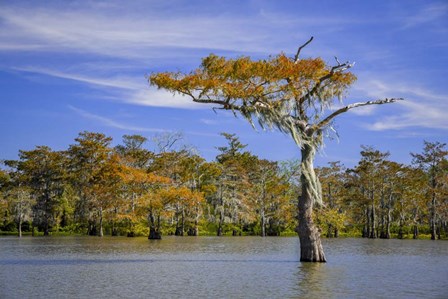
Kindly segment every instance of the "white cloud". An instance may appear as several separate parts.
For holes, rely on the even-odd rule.
[[[317,30],[325,32],[365,21],[339,17],[317,17],[304,14],[300,15],[260,11],[259,13],[245,13],[236,9],[235,5],[227,5],[225,9],[217,14],[205,11],[190,13],[153,2],[130,2],[123,8],[111,1],[111,5],[97,7],[94,2],[81,2],[76,5],[59,5],[34,7],[3,5],[0,10],[0,20],[3,26],[0,36],[1,45],[0,50],[75,52],[84,54],[88,53],[128,59],[146,59],[150,57],[167,57],[172,56],[168,49],[204,49],[235,52],[272,54],[284,50],[292,50],[309,37],[309,33]],[[279,31],[284,32],[288,30],[294,31],[293,39],[284,39]],[[184,55],[181,51],[177,51],[176,55]],[[327,48],[321,44],[322,52]]]
[[[183,15],[170,14],[165,11],[154,12],[149,9],[145,15],[131,14],[125,14],[117,15],[117,12],[106,9],[94,10],[85,7],[77,10],[63,10],[59,8],[17,9],[2,8],[0,15],[4,28],[0,36],[4,49],[13,50],[35,50],[58,51],[63,50],[84,53],[91,53],[126,58],[143,58],[155,53],[162,54],[166,51],[165,47],[193,49],[199,48],[206,49],[216,49],[232,51],[238,49],[248,52],[262,52],[268,50],[269,45],[265,43],[265,34],[260,25],[249,19],[225,16]]]
[[[124,76],[110,77],[95,77],[93,76],[47,69],[48,68],[30,67],[16,67],[15,70],[25,72],[37,73],[58,78],[72,80],[84,83],[94,87],[108,88],[108,92],[112,94],[112,96],[103,97],[113,100],[143,106],[166,107],[176,108],[197,109],[203,109],[208,107],[206,105],[194,103],[188,97],[177,94],[173,95],[172,93],[152,87],[144,80],[140,77],[128,77]],[[111,88],[116,90],[111,90]]]
[[[149,87],[143,76],[123,75],[111,76],[112,70],[97,72],[102,67],[95,63],[97,57],[109,57],[123,59],[134,65],[154,61],[159,58],[182,59],[183,55],[191,55],[192,51],[204,49],[253,53],[272,54],[282,49],[294,51],[301,38],[306,41],[309,28],[323,33],[333,27],[347,27],[354,23],[363,24],[372,20],[318,16],[302,14],[284,13],[261,9],[258,14],[246,15],[236,10],[228,10],[216,15],[203,11],[197,14],[184,13],[180,10],[168,9],[168,5],[156,2],[130,3],[125,10],[114,2],[100,3],[88,1],[60,5],[35,7],[3,5],[0,10],[0,20],[2,27],[0,34],[0,51],[17,51],[69,53],[84,54],[83,62],[88,61],[92,64],[85,68],[69,61],[65,65],[33,66],[14,66],[15,70],[38,73],[83,83],[96,88],[101,88],[110,99],[135,105],[197,109],[213,107],[194,103],[188,98]],[[362,98],[402,97],[406,99],[405,104],[399,104],[398,116],[380,119],[369,127],[374,130],[397,129],[414,126],[441,128],[448,127],[445,118],[439,111],[448,111],[447,96],[427,89],[422,85],[418,86],[386,79],[377,74],[372,74],[368,79],[360,80],[354,87],[354,91]],[[448,11],[448,5],[439,3],[429,6],[418,15],[398,19],[407,29],[441,19]],[[350,111],[359,116],[373,116],[377,110],[376,105]],[[326,47],[330,41],[313,43],[313,50],[320,54],[333,52]],[[377,55],[376,60],[388,58],[389,48],[370,49]],[[278,33],[289,31],[294,32],[293,38]],[[115,125],[110,119],[109,125]],[[106,118],[102,123],[108,123]],[[205,123],[210,120],[201,120]]]
[[[446,116],[447,107],[441,107],[441,105],[433,106],[427,103],[420,103],[408,100],[400,103],[404,110],[400,115],[396,116],[386,117],[379,120],[370,125],[366,126],[369,130],[380,131],[392,129],[399,130],[399,129],[420,127],[423,128],[430,128],[448,130],[448,119]]]
[[[200,122],[206,125],[216,125],[219,123],[215,120],[207,119],[200,119]]]
[[[394,104],[394,116],[383,117],[380,115],[376,115],[376,121],[371,124],[365,125],[367,129],[378,131],[393,129],[397,130],[407,128],[415,128],[419,127],[424,128],[448,129],[448,117],[446,117],[446,111],[448,111],[448,95],[425,88],[419,83],[413,82],[409,80],[404,83],[405,77],[398,75],[387,77],[384,76],[380,79],[372,74],[367,75],[363,74],[360,81],[353,88],[357,96],[362,96],[368,99],[394,98],[404,98],[405,100]]]
[[[36,73],[44,75],[86,83],[90,85],[97,86],[112,88],[126,89],[131,90],[140,89],[144,87],[145,82],[142,77],[138,78],[126,76],[105,77],[91,76],[93,75],[75,73],[59,70],[55,70],[46,68],[27,66],[29,67],[14,67],[13,69],[18,71],[25,72]]]
[[[177,94],[173,94],[166,91],[153,88],[148,88],[148,90],[142,90],[136,91],[128,95],[128,98],[122,100],[128,103],[140,105],[144,106],[165,107],[175,108],[196,109],[203,109],[208,107],[202,104],[195,103],[188,97]]]
[[[448,16],[448,5],[445,3],[431,3],[425,8],[417,13],[411,16],[405,17],[402,21],[403,25],[402,29],[407,29],[428,24],[434,24],[435,21],[441,19],[445,19],[445,23]]]

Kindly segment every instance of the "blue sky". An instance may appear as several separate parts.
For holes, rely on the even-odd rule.
[[[342,61],[348,60],[356,63],[352,71],[359,77],[343,102],[347,103],[390,97],[404,97],[404,102],[354,110],[338,118],[336,124],[340,139],[328,140],[317,160],[317,166],[338,159],[350,167],[359,160],[360,145],[371,145],[383,151],[390,151],[392,160],[404,163],[410,163],[409,152],[421,152],[423,140],[448,142],[448,3],[444,1],[174,1],[0,1],[0,159],[17,159],[18,149],[31,150],[37,145],[47,145],[56,150],[66,149],[82,130],[101,132],[114,138],[114,144],[119,144],[123,134],[139,134],[149,137],[166,132],[183,132],[185,143],[195,146],[200,154],[211,161],[217,154],[215,147],[225,144],[220,132],[237,133],[243,143],[249,144],[248,149],[263,158],[275,160],[300,158],[299,150],[290,138],[277,132],[254,131],[248,123],[225,112],[214,113],[211,107],[192,103],[188,99],[149,88],[144,75],[159,71],[189,71],[199,65],[201,57],[213,53],[230,57],[245,55],[260,59],[283,52],[293,56],[300,45],[314,35],[315,40],[300,53],[302,57],[321,57],[333,65],[335,55]]]

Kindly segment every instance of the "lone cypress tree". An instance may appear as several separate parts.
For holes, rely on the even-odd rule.
[[[340,63],[336,57],[336,65],[330,66],[320,58],[300,59],[300,51],[313,40],[312,36],[307,42],[299,47],[294,57],[289,57],[282,53],[265,60],[253,60],[249,57],[241,57],[234,59],[228,59],[212,54],[204,58],[199,68],[189,73],[171,72],[152,73],[149,78],[150,84],[191,98],[193,102],[216,105],[215,109],[231,110],[235,115],[240,114],[254,127],[254,120],[263,128],[276,129],[291,136],[301,150],[301,183],[302,193],[298,202],[299,211],[298,216],[299,224],[298,231],[301,249],[301,261],[320,262],[326,261],[318,229],[314,223],[312,215],[314,204],[322,205],[321,187],[313,166],[316,151],[323,143],[323,138],[329,129],[333,130],[332,123],[335,117],[357,107],[397,102],[398,98],[384,99],[355,103],[333,110],[335,103],[341,102],[343,96],[356,77],[348,70],[354,65],[350,62]]]

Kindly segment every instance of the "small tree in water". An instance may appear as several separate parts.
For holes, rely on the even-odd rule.
[[[354,65],[348,62],[342,63],[336,58],[337,65],[329,66],[320,58],[299,59],[299,55],[302,49],[311,42],[313,37],[300,47],[294,57],[288,57],[283,53],[265,60],[253,60],[247,56],[234,59],[228,59],[211,54],[203,59],[199,68],[188,74],[168,72],[154,73],[149,78],[151,85],[190,97],[194,102],[218,105],[217,109],[231,110],[234,114],[239,113],[253,125],[255,120],[262,128],[277,129],[291,136],[301,150],[301,184],[302,192],[299,199],[298,228],[301,250],[301,261],[320,262],[326,261],[318,229],[312,220],[313,206],[322,204],[321,188],[313,166],[316,150],[322,145],[324,134],[332,129],[332,123],[335,117],[354,108],[369,105],[391,103],[399,100],[394,98],[355,103],[338,109],[332,109],[336,100],[340,100],[349,87],[357,78],[347,70]]]

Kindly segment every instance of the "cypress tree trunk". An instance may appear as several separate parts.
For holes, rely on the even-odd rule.
[[[20,214],[19,218],[18,229],[18,237],[21,238],[22,236],[22,218]]]
[[[370,211],[369,206],[366,206],[366,208],[364,212],[365,219],[365,223],[363,227],[362,236],[364,238],[368,238],[370,233]]]
[[[327,234],[327,238],[333,238],[333,232],[334,230],[332,224],[328,224]]]
[[[369,238],[373,238],[374,240],[377,236],[376,229],[376,218],[375,211],[374,194],[372,190],[371,192],[371,200],[370,219],[370,223],[371,225]]]
[[[155,218],[152,212],[150,212],[148,217],[149,227],[149,234],[148,239],[161,239],[161,234],[159,229],[159,225],[156,224]]]
[[[104,233],[103,235],[103,211],[102,206],[99,211],[99,228],[98,235],[99,237],[103,237]]]
[[[185,213],[183,208],[182,208],[180,220],[178,216],[176,227],[175,235],[178,236],[184,236],[185,218]]]
[[[198,229],[199,221],[199,214],[198,211],[195,217],[194,226],[189,228],[187,232],[187,235],[190,236],[199,236],[199,227]]]
[[[49,227],[47,221],[44,225],[44,234],[42,235],[46,236],[49,236]]]
[[[390,231],[391,221],[391,210],[389,206],[388,207],[387,211],[386,228],[386,239],[390,239],[391,237]]]
[[[419,232],[417,224],[414,225],[413,234],[413,239],[418,239],[419,235]]]
[[[261,236],[264,237],[266,236],[266,231],[265,214],[264,207],[263,205],[260,212],[261,216]]]
[[[150,230],[149,234],[148,239],[161,239],[161,234],[158,230],[156,226],[152,225],[150,225]]]
[[[223,232],[224,213],[224,209],[222,206],[222,210],[220,212],[220,217],[218,225],[217,236],[222,236]]]
[[[417,208],[415,208],[413,218],[414,225],[413,228],[413,239],[418,239],[419,234],[418,225],[418,219],[419,209]]]
[[[194,228],[193,226],[192,234],[190,235],[195,236],[199,236],[199,221],[200,215],[199,208],[197,208],[196,211],[195,219],[194,224]]]
[[[436,196],[434,191],[432,195],[431,207],[430,218],[431,216],[430,222],[431,240],[436,240]],[[433,187],[435,187],[435,185],[433,182]]]
[[[299,199],[298,206],[299,209],[298,218],[299,223],[298,228],[298,232],[300,240],[300,244],[301,254],[300,261],[305,262],[326,262],[325,256],[321,242],[319,230],[314,223],[312,215],[314,202],[318,200],[317,196],[320,196],[320,187],[313,168],[313,162],[316,149],[309,145],[304,145],[301,150],[302,157],[301,160],[301,183],[302,193]]]

